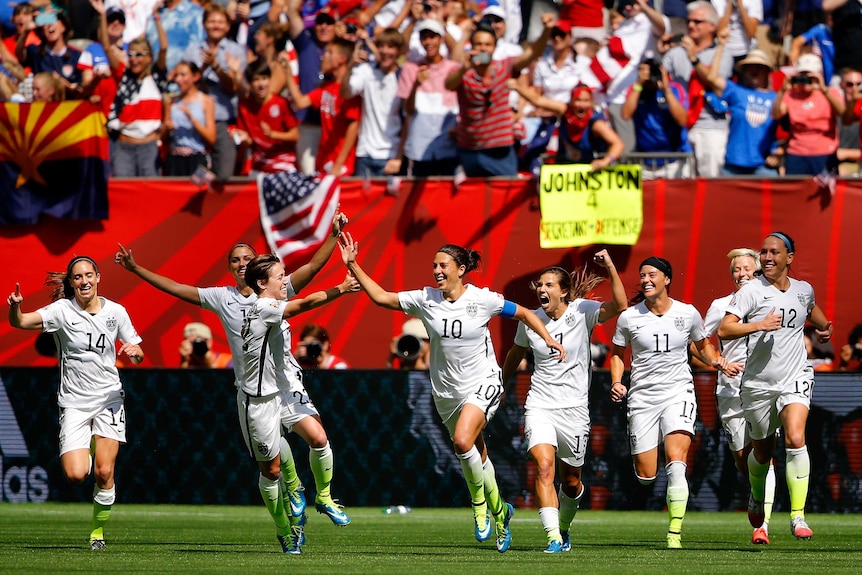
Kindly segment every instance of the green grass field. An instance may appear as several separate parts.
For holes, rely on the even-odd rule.
[[[351,508],[352,525],[340,529],[312,510],[306,530],[308,541],[302,556],[282,555],[264,507],[116,505],[106,529],[108,551],[92,553],[86,544],[91,506],[80,504],[0,504],[0,573],[255,573],[291,573],[314,574],[351,573],[386,574],[427,573],[544,575],[554,573],[720,574],[739,573],[859,573],[862,569],[862,517],[855,515],[809,515],[808,520],[816,534],[811,541],[797,541],[789,535],[788,519],[783,513],[773,519],[771,546],[749,545],[750,528],[744,513],[689,513],[685,520],[682,551],[665,550],[666,514],[658,512],[579,512],[573,531],[573,551],[559,555],[544,555],[545,538],[536,510],[518,510],[512,522],[513,544],[509,552],[499,555],[492,542],[476,543],[469,509],[418,509],[407,515],[384,515],[379,509]]]

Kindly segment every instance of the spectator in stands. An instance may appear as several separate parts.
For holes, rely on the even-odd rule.
[[[511,41],[507,33],[507,16],[505,10],[498,4],[493,4],[489,3],[485,9],[481,12],[481,20],[487,22],[493,30],[496,40],[493,56],[494,60],[502,61],[507,58],[520,56],[524,50],[517,41]]]
[[[327,8],[320,10],[315,18],[313,27],[306,29],[300,11],[302,0],[276,0],[282,3],[282,8],[288,19],[288,33],[298,55],[299,87],[301,93],[307,95],[318,87],[324,79],[324,73],[321,68],[326,48],[335,38],[335,19],[331,10]],[[299,109],[296,114],[300,121],[300,136],[297,146],[298,165],[303,173],[310,173],[316,171],[317,162],[316,158],[321,142],[321,115],[315,107],[308,109]]]
[[[542,96],[538,96],[530,90],[522,88],[514,81],[510,79],[510,87],[518,91],[525,99],[538,108],[546,110],[561,117],[559,140],[561,145],[558,161],[589,164],[594,171],[600,170],[607,167],[620,158],[624,149],[624,145],[618,135],[613,130],[603,113],[596,108],[592,93],[592,89],[584,85],[578,85],[572,90],[568,104]]]
[[[841,81],[840,86],[844,94],[845,108],[845,113],[839,120],[839,146],[836,154],[838,162],[838,174],[842,176],[857,176],[860,171],[860,159],[862,159],[862,151],[860,151],[860,127],[858,115],[862,114],[862,105],[857,109],[856,102],[862,93],[862,72],[857,68],[844,68],[839,73]]]
[[[232,367],[232,354],[213,351],[213,342],[211,329],[205,324],[198,322],[193,322],[185,325],[183,334],[184,338],[179,347],[180,359],[180,368],[227,368]]]
[[[822,0],[822,10],[831,13],[833,22],[832,29],[832,35],[835,51],[834,69],[840,70],[846,67],[858,67],[862,61],[862,12],[858,3],[847,0]]]
[[[728,53],[737,61],[743,59],[750,49],[757,46],[754,40],[760,22],[763,18],[763,7],[762,0],[712,0],[717,12],[722,15],[718,25],[719,30],[729,26],[730,34],[727,46]]]
[[[252,176],[258,172],[275,173],[282,171],[297,171],[296,144],[299,138],[299,128],[298,121],[287,100],[279,94],[272,91],[271,67],[262,59],[250,66],[246,72],[247,80],[250,85],[249,93],[240,100],[238,115],[238,132],[250,149],[252,158]]]
[[[290,41],[285,38],[282,25],[277,22],[267,21],[258,27],[254,35],[254,63],[263,62],[267,64],[270,72],[270,93],[275,94],[281,93],[286,87],[285,73],[294,73],[290,68],[295,62],[284,62],[288,65],[279,64],[279,60],[283,58],[290,60],[290,51],[284,49]],[[247,95],[247,85],[240,90],[240,98]],[[253,61],[249,61],[250,68]],[[294,48],[291,43],[290,49]]]
[[[815,372],[824,371],[833,371],[834,350],[830,342],[825,342],[821,343],[818,339],[816,333],[816,329],[813,325],[809,325],[804,328],[803,333],[804,343],[809,364],[812,366]]]
[[[607,106],[613,127],[623,141],[627,152],[635,148],[634,126],[631,121],[625,119],[621,113],[628,89],[637,81],[639,64],[647,51],[656,51],[658,38],[662,37],[670,28],[669,19],[650,7],[646,0],[617,0],[618,13],[622,20],[617,24],[611,19],[613,33],[607,44],[600,49],[591,63],[591,69],[604,87],[604,102]]]
[[[789,132],[785,168],[785,175],[817,175],[824,171],[837,168],[836,151],[838,147],[837,120],[845,111],[844,95],[836,88],[830,88],[824,81],[822,74],[823,69],[820,58],[812,54],[806,54],[800,57],[794,74],[785,78],[772,110],[772,119],[781,120],[786,118]]]
[[[463,38],[465,29],[472,30],[473,21],[467,14],[465,0],[452,0],[441,4],[437,2],[417,2],[413,4],[411,23],[402,33],[407,41],[407,49],[406,60],[414,62],[421,62],[426,56],[419,33],[419,25],[423,20],[432,19],[442,24],[444,32],[440,52],[445,59],[450,56],[452,47]],[[427,5],[431,10],[424,10]]]
[[[190,0],[164,0],[164,5],[159,11],[161,19],[161,24],[165,31],[169,43],[166,59],[166,69],[171,72],[183,57],[189,46],[196,46],[205,40],[205,32],[203,24],[203,8]],[[148,19],[146,27],[146,35],[154,50],[158,52],[160,48],[157,30],[153,19]]]
[[[268,19],[268,15],[271,5],[271,0],[229,0],[227,7],[228,13],[231,23],[230,38],[242,46],[246,46],[253,51],[256,44],[255,33]]]
[[[687,87],[690,100],[687,125],[689,141],[694,152],[697,175],[704,177],[717,177],[723,164],[728,137],[728,122],[724,110],[716,110],[707,97],[702,78],[713,68],[718,68],[719,76],[729,78],[733,71],[733,60],[725,49],[716,61],[716,36],[718,15],[713,6],[707,0],[698,0],[687,5],[687,34],[682,39],[680,45],[670,48],[663,57],[663,64],[671,80]]]
[[[850,332],[848,339],[848,343],[841,348],[840,354],[839,371],[858,371],[862,370],[862,324],[856,324]]]
[[[105,4],[107,8],[119,8],[124,12],[126,19],[126,27],[123,38],[124,43],[129,44],[134,40],[138,38],[146,32],[148,22],[156,6],[163,0],[106,0]]]
[[[3,42],[9,53],[15,58],[17,40],[23,35],[25,38],[25,46],[32,45],[37,45],[41,42],[35,31],[35,27],[34,18],[37,11],[29,2],[21,2],[15,5],[12,15],[12,22],[15,28],[15,32],[4,38]],[[17,56],[14,60],[18,61]]]
[[[58,77],[51,73],[45,72],[40,72],[34,76],[33,83],[33,102],[59,102],[65,100],[65,87],[62,81]]]
[[[66,97],[72,99],[80,97],[83,92],[81,85],[81,73],[77,65],[82,51],[66,44],[72,32],[68,25],[68,17],[63,13],[47,12],[38,15],[34,20],[33,25],[41,42],[39,45],[28,44],[28,35],[23,34],[18,37],[15,54],[21,64],[31,69],[34,74],[42,72],[55,73],[63,79],[66,89]]]
[[[322,131],[320,145],[316,155],[315,170],[322,174],[350,175],[354,172],[361,105],[358,98],[344,99],[341,95],[341,84],[348,71],[348,63],[353,54],[354,44],[341,38],[337,38],[327,45],[321,65],[321,71],[326,78],[320,86],[307,94],[302,93],[300,87],[296,85],[291,75],[287,75],[288,88],[295,108],[300,109],[313,108],[320,111]]]
[[[331,341],[326,329],[322,326],[314,324],[306,324],[300,334],[300,341],[296,349],[295,357],[304,368],[323,369],[345,369],[349,368],[347,361],[331,352]]]
[[[636,139],[636,151],[659,155],[646,161],[642,174],[645,179],[661,178],[683,178],[690,177],[690,167],[686,161],[674,158],[662,158],[661,153],[691,153],[686,131],[687,111],[687,96],[684,88],[679,84],[670,80],[666,71],[658,60],[648,55],[639,65],[637,82],[631,86],[621,111],[623,119],[633,119]]]
[[[796,65],[804,47],[809,46],[812,53],[820,56],[823,64],[823,76],[827,85],[831,85],[831,81],[835,71],[834,63],[835,57],[835,48],[832,36],[832,18],[830,14],[826,14],[826,22],[817,24],[793,39],[788,57],[790,64]]]
[[[114,177],[158,177],[157,163],[159,154],[159,140],[163,121],[162,95],[166,86],[165,60],[167,45],[163,30],[160,34],[162,40],[159,55],[155,59],[149,43],[143,35],[129,43],[128,66],[123,61],[121,51],[113,50],[107,52],[114,78],[119,78],[116,95],[109,112],[107,125],[111,141],[111,166]],[[157,20],[156,25],[161,28]]]
[[[212,149],[212,169],[218,181],[224,181],[233,176],[237,153],[235,139],[228,131],[228,126],[235,121],[237,106],[236,96],[238,88],[236,74],[231,72],[230,59],[236,59],[239,72],[244,72],[246,67],[246,58],[245,49],[227,38],[229,27],[227,14],[224,8],[217,4],[211,4],[204,10],[204,27],[207,35],[204,41],[189,46],[183,59],[194,63],[202,70],[202,81],[205,89],[215,100],[216,142]]]
[[[553,15],[547,14],[542,17],[546,28],[542,35],[518,57],[497,61],[491,59],[497,40],[493,30],[482,22],[470,37],[472,49],[462,57],[463,63],[462,67],[450,73],[445,82],[446,89],[458,91],[461,123],[456,135],[461,162],[468,177],[513,176],[517,174],[517,160],[514,150],[514,136],[507,81],[513,75],[536,60],[544,50],[555,22]]]
[[[409,164],[404,171],[409,175],[420,177],[439,175],[453,175],[458,164],[457,149],[449,133],[456,127],[459,108],[457,92],[445,88],[445,80],[451,72],[459,68],[458,64],[444,57],[440,51],[446,31],[441,23],[432,19],[424,19],[416,27],[427,56],[420,62],[406,61],[400,73],[397,95],[403,102],[405,139],[404,156]]]
[[[356,153],[356,175],[363,177],[376,177],[400,173],[404,146],[401,116],[401,99],[397,96],[400,68],[397,62],[405,42],[398,29],[388,28],[380,33],[375,40],[380,59],[374,64],[367,62],[368,52],[358,43],[350,60],[347,76],[341,86],[341,97],[347,99],[358,96],[362,97],[362,109]]]
[[[763,52],[755,49],[750,52],[747,57],[738,63],[739,75],[738,83],[726,78],[714,67],[710,69],[705,81],[706,88],[727,103],[730,114],[730,127],[725,160],[720,174],[726,176],[747,175],[777,176],[778,158],[771,153],[775,142],[775,123],[771,118],[771,111],[777,96],[770,88],[771,59]],[[720,36],[716,55],[723,53],[726,36]]]
[[[429,336],[420,318],[411,318],[402,324],[402,332],[391,340],[389,357],[387,361],[386,367],[391,368],[409,370],[428,370],[430,363],[430,347]]]
[[[178,88],[178,93],[165,98],[164,113],[163,139],[168,142],[169,150],[165,163],[164,176],[191,176],[200,166],[208,167],[209,162],[207,151],[216,142],[215,106],[213,98],[197,89],[201,76],[199,67],[191,62],[180,61],[174,68],[173,78]]]

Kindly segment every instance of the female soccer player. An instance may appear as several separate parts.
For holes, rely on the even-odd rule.
[[[374,303],[382,307],[403,312],[421,319],[430,338],[430,374],[436,407],[453,440],[455,451],[460,459],[471,498],[475,522],[475,537],[481,542],[491,537],[490,513],[494,516],[497,550],[504,553],[512,543],[508,525],[515,508],[502,500],[497,486],[493,465],[488,457],[482,430],[495,413],[503,390],[501,375],[487,326],[490,319],[497,315],[522,321],[539,334],[549,347],[559,352],[561,362],[566,358],[565,348],[551,337],[544,325],[532,312],[503,298],[500,294],[464,283],[464,275],[478,267],[480,256],[478,252],[450,244],[445,245],[437,251],[433,264],[434,277],[437,287],[396,293],[386,291],[367,275],[357,263],[358,243],[346,232],[340,238],[342,260]]]
[[[92,528],[89,539],[91,550],[96,551],[106,550],[103,528],[110,516],[111,508],[116,498],[114,470],[120,443],[125,443],[124,393],[116,365],[118,355],[125,354],[135,365],[143,361],[144,355],[140,345],[141,340],[123,306],[98,295],[98,286],[101,279],[96,262],[87,256],[72,258],[65,271],[48,274],[48,283],[55,285],[52,303],[33,312],[23,313],[20,306],[24,299],[17,284],[14,292],[8,296],[9,322],[13,327],[52,333],[59,353],[60,381],[58,396],[60,412],[60,462],[67,479],[74,484],[83,482],[93,467],[95,479]]]
[[[243,339],[242,360],[245,367],[238,394],[239,419],[245,441],[250,453],[257,461],[260,469],[259,486],[265,505],[275,521],[278,539],[286,553],[301,553],[300,542],[286,540],[289,530],[288,519],[280,492],[281,461],[279,452],[283,426],[289,431],[294,430],[307,441],[313,451],[329,450],[329,458],[319,458],[316,469],[313,460],[312,468],[316,477],[326,471],[331,475],[332,459],[327,438],[318,414],[302,383],[302,368],[291,353],[290,328],[287,319],[302,312],[321,306],[350,291],[359,291],[359,284],[349,274],[342,284],[329,290],[316,292],[305,298],[287,299],[293,293],[290,280],[277,256],[265,253],[252,259],[246,267],[246,282],[258,297],[243,322],[241,334]],[[317,508],[330,506],[334,509],[327,513],[337,525],[347,525],[349,520],[327,493],[317,493]]]
[[[747,477],[748,473],[747,457],[752,448],[751,441],[745,421],[740,394],[741,375],[747,356],[745,339],[725,340],[719,339],[721,355],[741,373],[730,378],[723,373],[718,372],[716,392],[718,412],[737,469]],[[730,251],[727,256],[730,260],[730,274],[738,290],[745,282],[753,280],[761,268],[758,253],[750,248],[739,248]],[[752,544],[768,544],[768,524],[774,499],[775,478],[773,466],[770,464],[766,480],[765,511],[765,519],[762,526],[756,526],[752,534]],[[729,305],[735,293],[713,301],[707,312],[705,320],[705,328],[708,338],[716,333]]]
[[[761,277],[746,283],[733,297],[718,330],[721,339],[746,338],[748,356],[741,382],[741,399],[753,446],[748,456],[748,464],[751,493],[749,504],[749,519],[753,527],[761,527],[765,517],[765,486],[768,469],[775,447],[775,432],[783,427],[786,452],[786,476],[790,497],[791,533],[799,539],[810,539],[813,533],[805,521],[804,511],[809,485],[810,462],[805,440],[805,431],[814,379],[813,369],[807,360],[803,334],[806,320],[812,323],[821,342],[829,341],[833,333],[832,323],[815,303],[814,291],[809,283],[788,277],[795,253],[795,244],[788,234],[778,231],[770,234],[764,239],[760,253]]]
[[[237,285],[201,288],[180,283],[155,273],[137,264],[130,251],[120,245],[115,261],[158,289],[189,303],[200,306],[217,314],[225,331],[234,361],[234,368],[239,401],[239,385],[244,373],[241,330],[243,320],[257,299],[253,289],[247,285],[244,278],[246,266],[257,255],[250,245],[238,242],[228,253],[228,268]],[[306,503],[304,489],[296,472],[294,461],[288,442],[283,438],[280,442],[281,452],[283,497],[291,512],[290,521],[293,528],[291,553],[298,553],[306,538],[302,528],[306,520],[305,511]],[[321,434],[315,433],[316,439],[309,454],[310,463],[315,479],[317,494],[320,499],[318,510],[328,515],[336,525],[349,524],[349,518],[340,507],[336,505],[329,494],[332,476],[331,465],[332,453],[324,432],[320,444]],[[301,266],[289,276],[291,298],[305,287],[325,265],[337,244],[337,238],[348,221],[347,217],[337,210],[333,220],[330,234],[308,263]]]
[[[667,260],[652,255],[640,264],[640,291],[632,303],[639,302],[622,313],[617,322],[610,365],[612,384],[610,394],[612,401],[619,403],[627,397],[629,438],[635,474],[642,485],[651,485],[657,477],[659,443],[664,442],[668,484],[666,498],[670,519],[667,540],[667,548],[681,548],[681,530],[689,493],[686,475],[686,462],[694,431],[697,409],[692,373],[688,361],[688,349],[691,341],[708,363],[719,369],[726,369],[726,361],[718,356],[706,336],[702,318],[694,306],[670,298],[669,289],[672,279],[672,266]],[[632,349],[630,385],[628,389],[622,382],[625,348],[630,345]]]
[[[585,272],[571,274],[557,266],[544,269],[531,285],[541,304],[534,312],[547,328],[550,335],[566,349],[566,362],[560,362],[547,348],[537,333],[527,330],[524,324],[518,324],[514,345],[507,355],[503,368],[503,381],[509,381],[529,348],[533,350],[535,367],[526,401],[525,428],[529,454],[536,462],[538,469],[535,486],[540,518],[549,539],[545,553],[557,553],[571,550],[569,530],[584,491],[581,477],[590,431],[588,399],[591,376],[590,338],[594,327],[618,315],[627,305],[624,288],[608,252],[603,250],[595,254],[594,261],[608,269],[613,299],[610,303],[584,299],[603,278]],[[558,459],[561,473],[559,495],[554,490],[555,466]]]

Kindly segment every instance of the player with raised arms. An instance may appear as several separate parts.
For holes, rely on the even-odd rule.
[[[235,281],[235,286],[199,287],[183,284],[154,272],[138,264],[132,254],[132,250],[119,245],[115,261],[158,289],[188,303],[216,313],[225,331],[232,354],[238,405],[240,400],[240,382],[244,376],[244,369],[241,330],[243,321],[257,299],[253,289],[244,280],[246,266],[257,255],[253,247],[245,243],[238,243],[229,250],[227,260],[228,268]],[[315,419],[309,418],[308,424],[312,426],[307,436],[300,435],[310,446],[309,461],[317,489],[316,507],[338,525],[347,525],[350,520],[342,508],[333,501],[330,494],[333,455],[325,433],[314,424]],[[287,440],[282,438],[280,442],[281,479],[285,504],[290,510],[290,521],[292,528],[290,552],[298,553],[306,538],[304,531],[306,501],[302,484],[296,471],[293,455]],[[289,297],[295,296],[321,271],[337,245],[337,238],[348,221],[347,217],[337,209],[332,221],[331,232],[309,262],[301,266],[289,275]]]
[[[245,275],[247,283],[258,297],[244,320],[241,332],[244,369],[238,396],[239,421],[249,454],[256,459],[260,470],[259,485],[264,502],[276,525],[277,537],[285,553],[300,554],[302,549],[296,541],[287,542],[286,536],[291,531],[279,484],[281,471],[280,448],[283,427],[289,432],[295,428],[312,445],[328,442],[318,413],[302,383],[302,368],[291,352],[291,336],[288,318],[328,303],[345,293],[359,291],[359,285],[349,273],[343,283],[329,290],[315,292],[304,298],[288,298],[292,293],[290,278],[276,255],[266,254],[254,257],[247,265]]]
[[[786,456],[786,478],[790,499],[790,531],[797,539],[810,539],[814,534],[805,519],[804,510],[809,487],[810,461],[805,439],[805,432],[814,380],[814,371],[807,359],[803,331],[807,320],[815,327],[818,339],[823,343],[832,337],[832,324],[815,302],[814,290],[809,283],[789,277],[790,267],[795,255],[795,243],[787,233],[777,231],[768,235],[763,241],[759,256],[762,272],[760,277],[747,283],[733,296],[717,332],[721,339],[745,339],[748,355],[741,381],[741,399],[753,447],[748,456],[748,466],[751,489],[749,504],[749,520],[754,528],[762,527],[765,518],[766,478],[775,447],[775,434],[779,428],[783,428]]]
[[[689,494],[686,472],[686,463],[694,432],[697,410],[693,378],[688,359],[689,344],[693,343],[701,356],[716,369],[728,369],[726,360],[718,355],[706,336],[702,317],[694,306],[670,298],[669,291],[673,273],[670,261],[653,255],[640,264],[640,288],[630,307],[620,315],[612,341],[614,345],[610,361],[611,386],[610,395],[612,401],[619,403],[626,397],[629,440],[635,474],[641,485],[650,485],[655,482],[658,470],[659,446],[663,441],[668,482],[666,496],[669,518],[667,545],[669,549],[681,548],[681,531]],[[632,347],[630,383],[628,390],[622,381],[625,366],[624,356],[627,345]]]
[[[381,307],[406,313],[422,320],[430,339],[430,375],[435,406],[453,441],[455,451],[460,460],[470,494],[474,515],[476,540],[485,541],[491,537],[491,515],[494,519],[497,551],[506,552],[511,544],[509,522],[514,513],[514,506],[503,501],[498,488],[493,465],[488,455],[482,431],[497,410],[503,390],[501,375],[487,324],[495,316],[518,319],[537,332],[545,343],[560,353],[559,360],[565,360],[565,350],[549,333],[538,317],[527,309],[504,299],[502,295],[464,282],[464,276],[479,266],[480,256],[478,252],[450,244],[442,246],[435,255],[433,262],[433,275],[437,287],[395,293],[386,291],[363,271],[356,261],[358,245],[347,232],[340,236],[342,260],[374,303]]]
[[[752,447],[751,440],[745,420],[740,391],[741,379],[747,355],[746,339],[741,338],[730,340],[719,339],[720,353],[728,362],[741,372],[734,377],[729,377],[720,371],[717,375],[716,397],[718,413],[736,468],[747,477],[748,473],[747,459]],[[737,248],[726,254],[730,261],[730,273],[737,290],[748,281],[752,281],[761,269],[758,253],[750,248]],[[768,525],[774,500],[775,480],[774,466],[770,464],[766,479],[765,502],[764,500],[765,518],[762,526],[755,526],[751,540],[753,544],[769,544]],[[735,293],[714,300],[708,309],[705,319],[705,327],[708,337],[715,334]]]
[[[90,257],[78,256],[70,261],[65,272],[49,273],[46,285],[53,285],[52,303],[35,311],[26,313],[21,311],[22,297],[19,284],[6,300],[9,306],[9,321],[12,327],[52,333],[59,353],[60,381],[58,395],[60,415],[60,461],[64,474],[71,483],[82,483],[94,470],[93,515],[89,544],[93,551],[105,550],[104,525],[108,521],[116,495],[114,471],[120,444],[126,442],[125,424],[124,393],[116,365],[118,356],[126,355],[132,363],[139,364],[144,358],[139,336],[123,306],[98,295],[98,288],[101,278],[97,264]]]
[[[529,349],[533,351],[535,367],[525,405],[524,431],[530,456],[536,461],[538,471],[535,484],[540,519],[547,535],[546,553],[557,553],[572,550],[569,531],[585,488],[581,480],[581,470],[584,464],[590,433],[590,421],[588,400],[592,369],[590,341],[594,325],[608,321],[628,306],[623,285],[607,250],[602,250],[594,255],[594,261],[608,270],[613,298],[609,303],[584,299],[604,278],[583,271],[571,274],[559,266],[545,268],[531,284],[541,305],[534,312],[547,328],[549,334],[566,349],[566,360],[562,363],[548,348],[538,334],[519,322],[513,346],[507,354],[503,367],[503,382],[512,377]],[[554,486],[556,467],[560,472],[559,495]]]

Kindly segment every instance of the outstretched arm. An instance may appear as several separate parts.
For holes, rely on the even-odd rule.
[[[512,317],[520,321],[539,335],[549,347],[555,350],[559,353],[559,361],[566,360],[566,353],[563,346],[549,334],[543,322],[531,311],[519,305],[516,305],[516,311]]]
[[[115,256],[115,262],[135,274],[148,283],[160,290],[186,302],[200,306],[201,302],[197,287],[179,283],[171,279],[151,271],[137,264],[133,258],[131,250],[118,243],[119,249]]]
[[[282,318],[286,319],[322,306],[333,301],[343,294],[360,291],[360,286],[354,277],[348,274],[344,281],[339,285],[324,291],[315,292],[304,298],[294,298],[289,301],[285,307]]]
[[[594,255],[594,260],[608,270],[612,294],[612,301],[602,303],[598,319],[599,323],[603,323],[617,315],[627,308],[628,305],[624,286],[620,278],[607,250],[602,250]]]
[[[323,268],[333,252],[338,242],[338,238],[344,228],[348,224],[348,219],[337,206],[331,226],[331,231],[325,240],[312,257],[310,261],[291,273],[291,283],[295,291],[299,293]]]
[[[376,305],[389,309],[398,311],[402,311],[399,301],[397,292],[389,292],[385,290],[365,273],[355,260],[358,252],[358,242],[354,241],[349,233],[343,233],[340,238],[339,245],[341,252],[343,262],[359,283],[362,288]]]
[[[42,317],[40,313],[36,312],[22,313],[20,306],[24,299],[20,291],[20,284],[16,283],[15,291],[8,296],[7,302],[10,307],[8,316],[10,325],[15,328],[33,330],[42,328]]]

